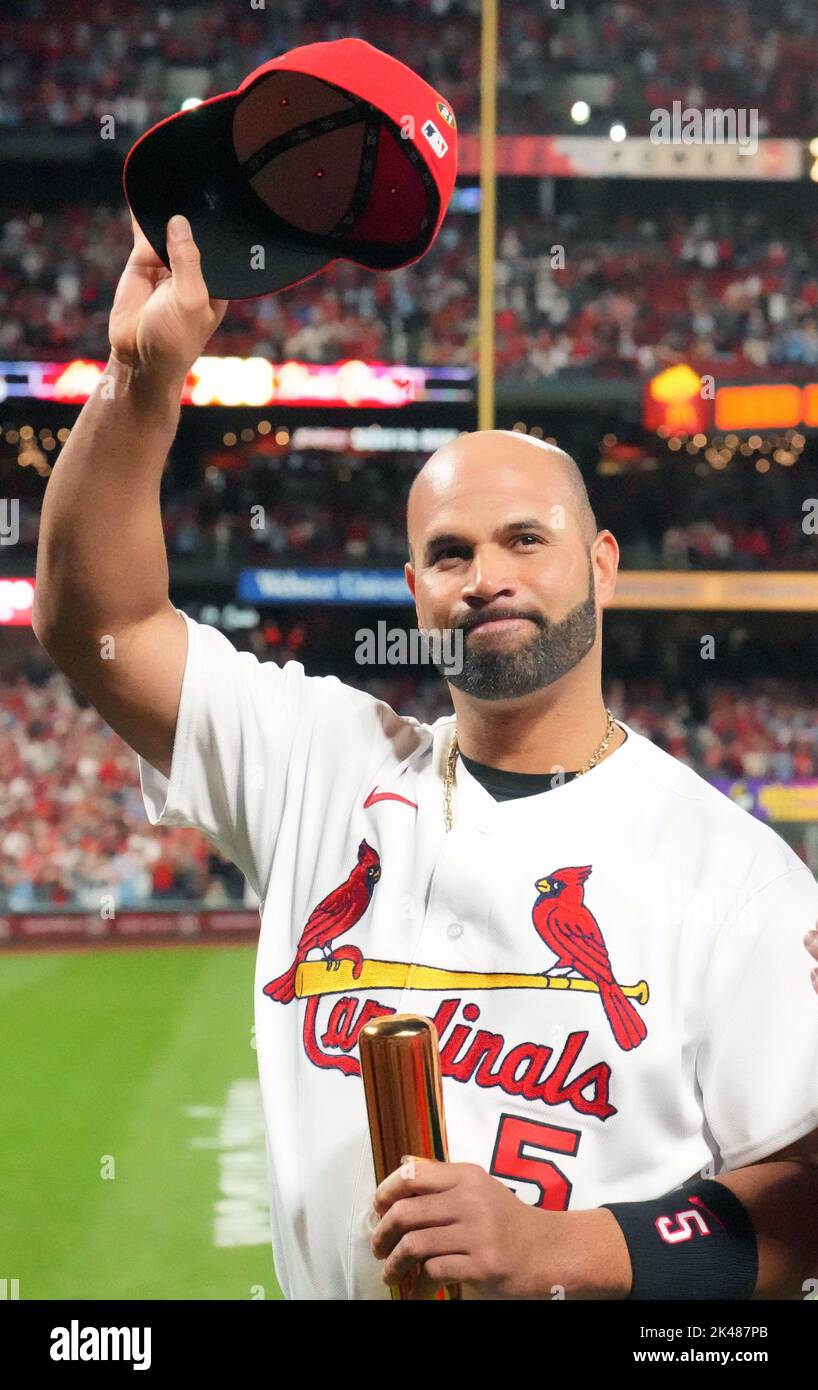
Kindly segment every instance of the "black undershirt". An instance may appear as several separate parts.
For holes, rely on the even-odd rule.
[[[477,762],[465,756],[460,752],[460,757],[467,770],[495,800],[501,801],[540,794],[568,782],[577,776],[577,772],[531,774],[497,769]]]

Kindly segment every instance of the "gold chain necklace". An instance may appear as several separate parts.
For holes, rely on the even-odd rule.
[[[444,823],[447,834],[452,828],[453,822],[452,796],[455,778],[455,768],[459,750],[456,730],[452,738],[447,756],[444,778]],[[606,707],[607,724],[604,738],[584,766],[576,772],[575,776],[584,775],[596,765],[607,750],[615,730],[615,722],[612,712]]]

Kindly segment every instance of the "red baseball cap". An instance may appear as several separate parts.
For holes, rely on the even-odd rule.
[[[175,212],[187,216],[201,253],[203,275],[212,298],[255,298],[304,281],[339,258],[373,269],[392,270],[418,260],[434,241],[449,204],[457,172],[456,121],[445,98],[401,62],[359,38],[348,38],[298,47],[256,68],[235,91],[215,96],[159,122],[137,140],[126,157],[123,174],[125,195],[137,222],[166,266],[166,223]]]

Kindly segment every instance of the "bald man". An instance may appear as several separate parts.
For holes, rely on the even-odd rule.
[[[611,532],[597,527],[577,465],[562,451],[506,430],[464,434],[431,457],[410,491],[406,577],[423,630],[452,630],[462,640],[462,666],[447,675],[454,712],[428,726],[331,677],[308,677],[299,663],[260,662],[171,604],[159,502],[161,472],[178,423],[180,388],[227,306],[208,297],[188,224],[173,218],[168,229],[169,273],[138,233],[110,315],[111,360],[52,471],[42,509],[34,629],[53,658],[137,753],[146,814],[152,824],[195,826],[240,867],[259,896],[261,924],[255,984],[257,1054],[267,1130],[274,1257],[284,1295],[301,1299],[388,1298],[390,1286],[414,1270],[418,1297],[456,1280],[467,1298],[747,1299],[796,1297],[818,1259],[818,1013],[803,960],[802,936],[818,915],[818,885],[785,842],[605,708],[601,687],[601,613],[614,596],[619,550]],[[421,1162],[409,1154],[376,1191],[356,1042],[369,1019],[409,1011],[433,1018],[439,1038],[451,1163]]]

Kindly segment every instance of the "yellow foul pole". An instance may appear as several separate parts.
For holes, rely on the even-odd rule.
[[[479,238],[479,346],[478,425],[479,430],[494,428],[495,402],[495,280],[494,276],[496,233],[496,163],[497,33],[498,29],[497,0],[482,0],[481,67],[480,177],[481,199]]]

